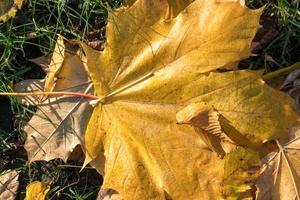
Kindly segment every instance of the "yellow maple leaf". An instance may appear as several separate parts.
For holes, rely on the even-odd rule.
[[[6,22],[9,19],[15,16],[17,10],[21,8],[23,3],[23,0],[7,0],[5,1],[1,1],[0,4],[0,21]]]
[[[46,196],[50,189],[50,185],[37,181],[35,181],[26,186],[26,195],[25,200],[44,200]]]
[[[287,96],[267,86],[260,77],[261,73],[247,70],[217,73],[216,69],[236,66],[238,61],[251,55],[250,48],[251,42],[259,26],[259,19],[263,9],[253,10],[244,7],[237,0],[159,0],[138,0],[129,2],[131,6],[110,13],[107,28],[107,41],[105,50],[101,53],[81,44],[87,57],[88,72],[93,82],[98,99],[90,102],[95,107],[86,129],[84,149],[86,153],[85,165],[91,162],[104,177],[103,191],[111,189],[118,192],[123,199],[219,199],[232,196],[238,197],[242,194],[249,194],[249,186],[242,181],[253,180],[255,176],[250,176],[240,168],[252,167],[248,164],[258,160],[258,153],[262,153],[261,149],[253,153],[253,148],[261,148],[265,142],[286,136],[286,132],[296,116],[293,110],[293,101]],[[49,123],[35,118],[25,127],[32,139],[26,141],[26,147],[29,151],[30,160],[39,159],[66,158],[77,141],[66,148],[61,141],[65,141],[69,133],[65,131],[65,117],[55,121],[54,131],[47,127]],[[67,86],[82,85],[80,80],[89,80],[85,73],[81,73],[82,77],[71,70],[73,65],[67,62],[64,53],[53,60],[54,66],[46,78],[46,91],[65,90]],[[221,140],[225,137],[236,145],[246,146],[252,149],[248,151],[231,151],[225,157],[225,161],[214,152],[219,153],[224,150],[210,139],[204,140],[209,133]],[[78,120],[80,116],[70,116],[69,111],[70,105],[58,110],[62,116],[68,116],[72,128],[74,119]],[[272,107],[268,98],[270,94],[276,101],[277,105]],[[211,127],[209,110],[213,110],[214,123]],[[232,177],[227,173],[233,169],[241,170]],[[53,107],[52,96],[46,100],[50,101],[46,108]],[[239,156],[250,158],[244,162],[238,162]],[[57,74],[66,78],[56,82]],[[46,192],[37,183],[36,190]],[[63,138],[56,127],[62,127]],[[79,106],[77,98],[73,109]],[[257,125],[263,121],[263,128]],[[63,156],[58,153],[63,148]],[[201,120],[192,121],[196,118]]]
[[[92,79],[99,100],[94,103],[95,107],[85,135],[86,164],[91,161],[102,160],[105,156],[105,169],[98,165],[99,171],[105,171],[103,188],[110,188],[119,192],[124,199],[221,199],[222,160],[208,148],[198,133],[188,125],[177,125],[176,114],[191,103],[195,103],[217,90],[222,95],[222,89],[229,91],[238,91],[240,82],[250,85],[242,91],[253,95],[252,103],[256,104],[260,103],[264,104],[259,97],[261,91],[264,99],[269,90],[280,100],[279,105],[285,108],[279,111],[289,116],[294,116],[290,98],[277,92],[266,86],[256,73],[245,71],[220,74],[211,72],[217,69],[231,64],[249,56],[251,41],[259,26],[258,22],[262,10],[249,10],[236,1],[232,2],[218,2],[210,0],[197,0],[189,4],[180,12],[177,16],[166,19],[167,14],[170,10],[170,1],[137,0],[131,7],[112,12],[109,17],[109,22],[107,26],[107,41],[105,50],[100,53],[82,44],[87,57],[89,73]],[[273,132],[270,137],[255,135],[253,143],[261,143],[273,137],[281,137]],[[242,95],[238,95],[235,100],[239,102],[244,100]],[[210,106],[223,99],[219,95]],[[251,86],[253,80],[259,84]],[[225,102],[227,97],[222,97]],[[210,84],[204,84],[207,80]]]

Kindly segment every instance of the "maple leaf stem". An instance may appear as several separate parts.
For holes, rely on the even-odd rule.
[[[28,96],[45,95],[60,95],[71,96],[82,97],[88,99],[98,99],[98,97],[96,96],[91,95],[83,93],[71,92],[27,92],[23,93],[5,92],[0,92],[0,96]]]
[[[130,88],[135,85],[150,78],[154,76],[154,72],[151,72],[147,74],[127,85],[116,90],[103,97],[99,98],[95,99],[97,100],[93,100],[90,102],[90,106],[91,105],[94,107],[100,103],[101,102],[103,102],[108,98],[118,94],[129,88]]]
[[[266,74],[262,77],[263,80],[267,80],[277,77],[288,74],[293,71],[300,68],[300,62],[298,62],[290,66],[276,71]]]

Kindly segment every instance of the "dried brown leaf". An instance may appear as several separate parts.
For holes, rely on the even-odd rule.
[[[300,126],[293,129],[296,131],[290,134],[292,139],[288,142],[284,143],[277,140],[278,150],[269,154],[264,160],[264,166],[262,169],[261,175],[258,180],[257,183],[258,190],[257,195],[257,200],[286,200],[291,199],[296,200],[300,199],[300,135]]]
[[[92,108],[87,100],[79,97],[54,96],[50,96],[45,100],[42,103],[39,98],[34,96],[19,98],[19,101],[25,102],[32,105],[38,105],[37,111],[30,121],[25,125],[24,130],[26,132],[27,136],[25,147],[28,153],[28,157],[30,161],[39,160],[50,160],[56,158],[67,160],[70,154],[76,146],[83,143],[82,133],[83,134],[91,113],[92,112]],[[92,88],[81,59],[76,55],[66,53],[60,73],[56,75],[58,79],[55,86],[54,91],[66,91],[73,92],[92,93]],[[16,88],[19,92],[38,91],[42,89],[44,81],[40,80],[28,80],[17,84]]]
[[[0,199],[3,200],[14,200],[17,194],[17,192],[19,185],[18,176],[19,178],[19,173],[15,171],[8,171],[10,172],[5,172],[0,175]]]

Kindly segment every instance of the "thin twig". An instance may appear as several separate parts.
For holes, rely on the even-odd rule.
[[[46,95],[60,95],[71,96],[82,97],[88,99],[98,99],[98,97],[96,96],[91,95],[82,93],[72,92],[27,92],[23,93],[5,92],[0,92],[0,96],[29,96]]]
[[[264,80],[269,80],[269,79],[277,77],[288,74],[295,70],[300,68],[300,62],[298,62],[290,66],[276,71],[266,74],[261,78]]]

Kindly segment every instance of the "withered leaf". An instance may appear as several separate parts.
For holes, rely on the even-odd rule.
[[[32,118],[25,126],[24,130],[27,136],[25,147],[28,153],[28,157],[30,161],[41,160],[50,160],[55,158],[59,158],[66,160],[76,146],[83,143],[83,134],[91,113],[92,109],[87,100],[79,97],[55,96],[49,96],[46,100],[41,101],[42,97],[34,96],[19,98],[19,101],[24,103],[38,106],[36,114]],[[90,93],[93,91],[88,77],[82,62],[79,56],[67,53],[66,53],[54,90],[55,91],[62,91],[75,92]],[[28,91],[32,92],[41,91],[44,87],[44,81],[38,80],[27,80],[17,84],[14,89],[20,92]]]
[[[15,171],[10,171],[8,172],[3,172],[0,176],[0,199],[7,200],[14,200],[17,195],[17,191],[19,186],[19,180],[18,182],[19,173]]]
[[[292,133],[292,139],[288,142],[283,144],[278,140],[276,141],[278,148],[278,150],[269,154],[265,159],[261,174],[257,182],[258,191],[257,194],[257,200],[275,200],[296,199],[300,199],[300,139],[300,135],[299,127],[295,127]]]
[[[208,76],[200,79],[194,82],[204,88],[199,91],[206,91],[189,101],[192,103],[182,110],[177,115],[178,122],[190,122],[200,134],[208,133],[216,136],[220,130],[224,132],[224,136],[220,135],[220,138],[215,138],[215,140],[222,139],[226,136],[239,145],[248,147],[259,151],[263,146],[265,142],[275,139],[288,137],[289,129],[295,123],[297,116],[293,109],[294,101],[285,94],[277,91],[267,85],[260,77],[261,72],[249,71],[236,71],[224,73],[212,73]],[[208,114],[210,109],[216,110],[220,115],[219,119],[220,127],[210,123]],[[275,103],[266,103],[268,102],[277,102]]]
[[[202,98],[219,89],[228,87],[235,91],[239,89],[237,80],[243,80],[247,83],[247,76],[252,73],[247,71],[220,74],[211,72],[219,68],[224,67],[250,55],[250,43],[259,26],[259,17],[262,10],[249,10],[236,1],[232,2],[218,2],[210,0],[198,0],[189,3],[177,16],[166,19],[166,15],[170,8],[170,1],[138,0],[130,7],[113,12],[109,15],[109,22],[107,26],[107,41],[104,51],[100,53],[83,44],[84,51],[87,56],[87,66],[99,99],[94,110],[85,135],[86,163],[105,157],[105,172],[103,189],[108,188],[115,190],[125,199],[221,199],[222,160],[205,145],[198,133],[191,126],[177,124],[176,113],[191,103],[198,101],[197,97]],[[284,102],[287,106],[287,113],[292,112],[290,100],[287,96],[282,96]],[[211,78],[210,84],[201,85]],[[238,102],[244,101],[238,97]],[[259,96],[259,92],[252,95]],[[258,87],[257,91],[264,90]]]

